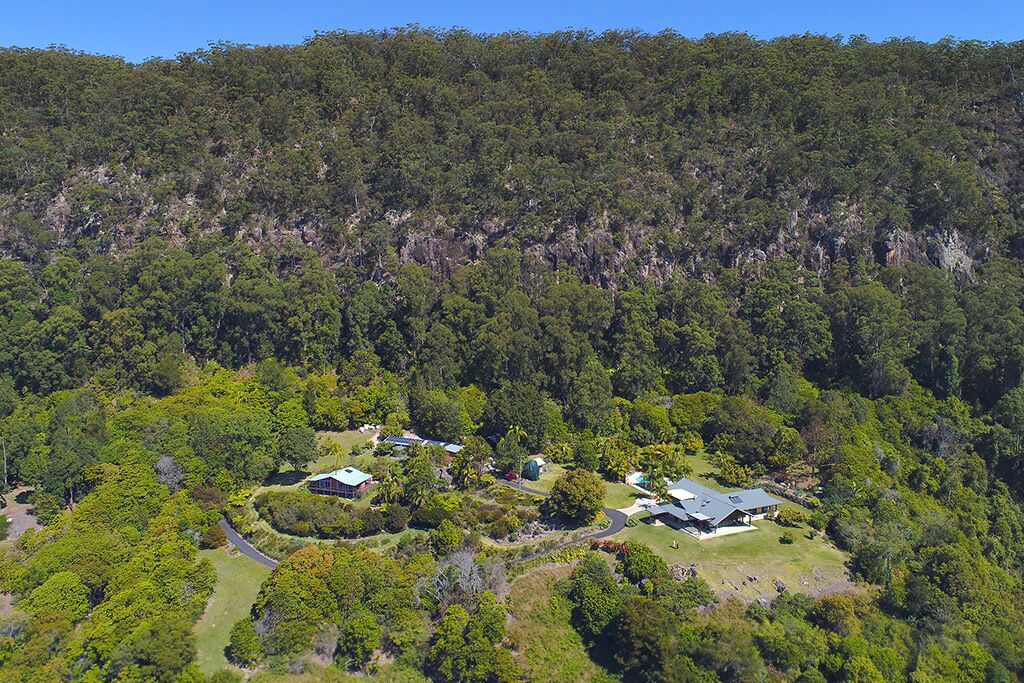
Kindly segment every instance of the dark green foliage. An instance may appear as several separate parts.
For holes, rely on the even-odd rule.
[[[661,578],[667,576],[668,572],[666,562],[647,545],[637,542],[628,542],[623,549],[621,565],[621,571],[628,580],[636,583],[648,579]]]
[[[707,585],[669,582],[659,559],[642,549],[623,563],[623,586],[599,558],[581,561],[569,583],[574,619],[584,637],[615,658],[626,680],[1015,680],[1023,676],[1024,460],[1024,278],[1019,231],[1024,183],[1019,76],[1024,69],[1023,44],[844,40],[809,35],[761,41],[736,33],[691,40],[669,33],[497,35],[405,29],[369,34],[322,33],[295,48],[223,46],[140,65],[61,50],[0,50],[0,253],[0,321],[0,438],[7,464],[2,488],[26,483],[43,530],[6,550],[0,573],[28,617],[0,647],[0,667],[11,680],[192,680],[192,626],[212,588],[212,570],[195,559],[198,545],[220,543],[215,520],[231,494],[316,459],[315,429],[343,430],[370,423],[466,442],[457,458],[411,449],[408,461],[382,465],[372,511],[297,494],[266,494],[256,504],[277,529],[335,538],[427,527],[447,568],[405,558],[419,542],[395,550],[403,559],[308,547],[288,558],[262,589],[253,619],[233,629],[231,653],[240,663],[285,666],[340,633],[339,659],[367,667],[377,646],[426,666],[439,681],[505,681],[519,676],[503,643],[504,611],[491,597],[429,592],[462,561],[449,532],[469,528],[503,538],[537,517],[531,506],[476,501],[491,456],[500,471],[515,471],[534,452],[577,467],[553,489],[550,511],[574,523],[590,522],[603,504],[597,470],[618,481],[635,468],[674,479],[706,442],[722,482],[745,486],[792,466],[822,479],[821,503],[810,521],[848,551],[855,576],[883,587],[880,597],[799,598],[793,585],[770,609],[692,608],[711,602]],[[445,466],[460,492],[446,493]]]
[[[381,512],[364,508],[357,508],[341,499],[329,496],[289,491],[267,491],[256,498],[254,504],[258,513],[279,531],[300,536],[318,536],[324,538],[355,538],[380,533],[386,522]],[[396,532],[405,527],[399,511],[386,518]]]
[[[592,553],[587,555],[574,571],[571,580],[569,595],[574,604],[573,615],[574,623],[585,639],[593,641],[603,637],[618,613],[621,605],[622,597],[611,571],[601,556]]]
[[[576,524],[586,524],[592,522],[602,509],[605,489],[605,484],[598,476],[586,469],[575,469],[559,477],[552,486],[550,495],[546,502],[548,512],[552,515]]]
[[[644,682],[695,681],[710,680],[707,674],[701,672],[679,647],[679,619],[654,601],[645,597],[633,596],[626,599],[616,621],[615,628],[615,642],[619,645],[615,657],[627,679]]]
[[[195,655],[195,644],[191,623],[175,615],[163,615],[151,622],[145,623],[134,632],[129,640],[114,654],[111,669],[127,679],[137,677],[142,680],[151,680],[163,683],[176,680],[179,675],[192,661]]]
[[[427,666],[434,679],[443,683],[466,683],[511,682],[520,679],[518,668],[506,650],[501,649],[505,636],[505,619],[504,608],[497,604],[492,593],[485,592],[480,596],[474,615],[469,615],[465,608],[457,604],[450,607],[441,619],[431,644],[427,659]]]
[[[263,647],[250,620],[246,618],[233,625],[230,634],[230,642],[227,654],[232,661],[241,666],[251,667],[259,663],[263,657]]]
[[[440,558],[448,555],[456,549],[461,541],[461,534],[458,528],[448,519],[443,519],[438,526],[430,531],[429,536],[430,543],[435,555]]]
[[[518,441],[529,453],[537,452],[543,444],[548,422],[544,407],[543,395],[533,386],[517,382],[511,382],[502,385],[489,395],[485,419],[485,430],[490,434],[505,436],[514,426],[522,429],[522,434]]]
[[[704,579],[697,577],[692,577],[682,582],[672,581],[662,581],[655,585],[655,597],[659,604],[676,614],[681,615],[693,608],[714,604],[717,600],[716,594]]]
[[[203,532],[202,541],[203,548],[217,548],[223,546],[226,542],[226,534],[219,524],[213,523]]]
[[[363,666],[369,661],[374,651],[380,644],[381,630],[374,615],[366,609],[359,609],[347,619],[338,644],[339,649],[343,655],[349,657],[356,666]]]

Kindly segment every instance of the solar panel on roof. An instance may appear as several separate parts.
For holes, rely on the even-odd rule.
[[[729,498],[730,502],[735,503],[733,504],[738,504],[742,503],[742,497],[734,495],[730,495]]]

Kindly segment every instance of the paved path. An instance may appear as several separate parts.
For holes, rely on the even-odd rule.
[[[229,542],[240,552],[244,555],[272,569],[278,566],[278,562],[262,553],[245,540],[242,536],[235,531],[226,520],[222,518],[218,523],[224,531]]]
[[[40,525],[32,512],[32,506],[25,500],[32,489],[23,487],[9,492],[6,497],[8,505],[0,510],[0,514],[5,515],[10,521],[8,532],[8,539],[15,539],[22,535],[28,528],[40,528]],[[18,502],[19,499],[26,502]]]

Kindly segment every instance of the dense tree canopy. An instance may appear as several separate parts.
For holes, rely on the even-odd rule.
[[[561,589],[581,639],[615,676],[649,681],[1015,681],[1024,675],[1024,342],[1022,44],[791,37],[762,42],[738,33],[692,39],[630,32],[483,35],[406,29],[376,33],[322,33],[293,48],[225,45],[139,65],[62,50],[0,50],[0,441],[4,463],[0,494],[24,483],[43,528],[0,545],[0,590],[11,592],[11,610],[0,617],[0,680],[200,681],[193,628],[217,578],[198,550],[221,544],[220,515],[250,511],[293,542],[245,618],[232,625],[228,655],[240,666],[299,671],[311,662],[370,673],[383,661],[438,681],[514,681],[521,676],[505,630],[503,542],[522,528],[526,548],[544,513],[575,530],[600,516],[606,483],[641,469],[657,480],[686,475],[696,452],[706,452],[723,482],[737,485],[799,469],[822,486],[808,521],[849,554],[852,575],[871,586],[814,600],[792,587],[769,604],[723,601],[698,577],[679,582],[655,550],[637,543],[578,559]],[[454,457],[439,448],[373,452],[373,495],[357,506],[293,491],[250,492],[338,451],[318,444],[316,433],[366,425],[463,443]],[[537,452],[568,469],[543,507],[494,481]]]

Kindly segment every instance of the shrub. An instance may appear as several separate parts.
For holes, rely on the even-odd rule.
[[[385,527],[386,520],[384,514],[375,510],[369,510],[363,514],[361,519],[362,523],[362,534],[368,536],[375,535],[381,532]]]
[[[234,625],[231,630],[227,656],[234,662],[245,667],[251,667],[257,664],[263,659],[264,653],[263,646],[249,618],[243,618]]]
[[[40,490],[36,490],[30,494],[29,499],[35,515],[39,522],[45,525],[48,524],[58,516],[63,508],[63,502],[59,496]]]
[[[397,504],[388,505],[385,518],[385,528],[392,533],[398,533],[407,527],[410,520],[410,513],[407,507]]]
[[[605,484],[596,474],[584,469],[575,469],[559,477],[555,482],[546,503],[549,514],[579,524],[591,523],[602,509],[605,490]]]
[[[749,467],[738,464],[730,459],[724,459],[719,466],[719,478],[725,483],[729,485],[741,487],[746,487],[751,485],[753,477],[753,470]]]
[[[223,546],[227,541],[225,532],[218,523],[212,523],[204,532],[201,541],[203,547],[208,549],[217,548]]]
[[[205,510],[222,509],[227,502],[227,495],[218,489],[197,485],[192,488],[190,493],[192,498]]]
[[[343,631],[338,645],[341,651],[351,657],[354,663],[359,666],[363,666],[370,660],[374,651],[380,644],[381,630],[373,614],[365,609],[359,609],[349,619]]]
[[[815,510],[809,517],[809,523],[812,528],[819,531],[824,530],[828,526],[830,519],[829,515],[825,512],[820,510]]]
[[[681,615],[694,608],[715,603],[717,598],[715,593],[704,579],[697,577],[693,577],[683,581],[662,581],[657,583],[654,593],[657,602],[677,615]]]
[[[784,531],[780,536],[778,541],[782,544],[794,544],[795,539],[791,531]]]
[[[505,538],[521,527],[520,519],[514,515],[504,515],[489,525],[488,534],[494,538]]]
[[[430,531],[429,536],[430,543],[436,557],[444,557],[448,555],[458,547],[461,541],[461,535],[460,531],[451,520],[445,519],[434,529]]]
[[[623,558],[621,564],[621,570],[626,578],[635,583],[648,579],[667,576],[668,570],[665,560],[659,556],[646,544],[631,541],[626,543],[623,549]]]
[[[784,526],[795,527],[808,521],[808,514],[802,511],[790,508],[781,508],[776,514],[774,518],[777,523]]]
[[[285,491],[271,491],[262,494],[254,501],[255,508],[276,530],[293,535],[345,539],[378,534],[384,529],[395,532],[403,530],[408,520],[408,510],[397,505],[391,506],[387,515],[377,510],[355,508],[350,504],[340,499],[299,492]]]
[[[446,510],[439,508],[419,508],[413,512],[409,520],[410,525],[417,528],[428,529],[432,529],[437,528],[443,521],[452,521],[452,513]]]

